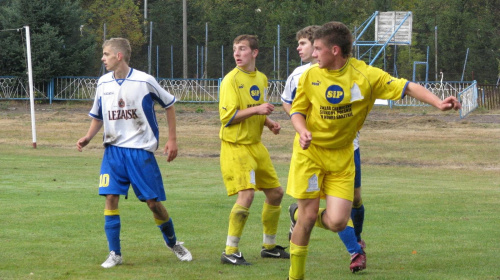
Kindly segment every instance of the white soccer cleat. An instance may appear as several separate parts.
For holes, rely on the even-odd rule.
[[[182,261],[190,261],[192,260],[192,256],[189,250],[183,246],[184,242],[181,242],[177,241],[175,245],[172,248],[167,245],[167,249],[168,248]]]
[[[109,268],[122,264],[122,256],[120,255],[116,255],[114,251],[111,251],[108,256],[108,257],[105,262],[100,265],[104,268]]]

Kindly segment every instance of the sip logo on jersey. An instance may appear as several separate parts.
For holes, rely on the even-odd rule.
[[[345,104],[343,105],[333,106],[329,105],[325,106],[321,105],[320,108],[320,115],[323,120],[335,120],[349,118],[353,116],[352,109],[352,104]],[[335,105],[340,104],[343,100],[345,96],[344,90],[340,86],[336,85],[331,85],[326,89],[325,97],[329,103]]]
[[[250,95],[255,101],[259,101],[260,99],[261,94],[260,92],[260,88],[259,90],[258,86],[254,85],[250,88]]]
[[[328,102],[332,104],[338,104],[343,100],[344,96],[344,92],[342,88],[340,86],[336,85],[331,85],[333,86],[329,86],[326,91],[325,96]]]

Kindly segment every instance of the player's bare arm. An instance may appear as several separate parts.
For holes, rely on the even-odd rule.
[[[275,121],[274,121],[268,117],[266,117],[265,124],[275,135],[279,134],[281,127],[279,123]]]
[[[461,105],[457,98],[453,96],[450,96],[443,100],[438,97],[426,89],[422,86],[416,83],[410,82],[407,87],[405,93],[410,96],[415,98],[420,101],[424,102],[433,106],[443,111],[451,110],[452,109],[457,110],[461,108]]]
[[[305,150],[309,147],[312,140],[312,136],[311,132],[307,130],[305,119],[304,115],[298,114],[293,114],[291,118],[292,123],[295,129],[299,135],[299,142],[303,150]]]
[[[275,106],[269,103],[264,103],[260,105],[241,110],[238,111],[235,116],[231,123],[234,124],[238,123],[254,115],[270,115],[273,111]]]
[[[93,118],[91,122],[91,124],[88,131],[86,135],[78,140],[76,144],[78,151],[82,152],[83,147],[84,147],[89,144],[92,139],[99,131],[103,125],[103,121]]]
[[[292,105],[285,102],[283,102],[282,104],[284,111],[288,114],[286,115],[290,116],[290,112]]]
[[[174,106],[172,104],[172,106],[166,109],[167,124],[168,124],[169,131],[168,140],[165,146],[163,151],[164,155],[167,155],[167,162],[169,162],[173,161],[176,157],[178,152],[178,148],[176,140],[176,119]]]

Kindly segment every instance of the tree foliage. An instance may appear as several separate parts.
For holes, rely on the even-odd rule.
[[[144,28],[145,24],[137,3],[132,0],[87,0],[84,4],[90,15],[85,27],[86,31],[93,39],[99,47],[95,50],[99,58],[102,50],[100,47],[106,38],[120,37],[127,38],[130,42],[133,52],[131,59],[131,65],[144,65],[141,61],[144,57],[139,50],[142,49],[146,42],[144,34]],[[99,59],[94,59],[94,69],[100,65]]]
[[[80,35],[80,27],[84,21],[85,13],[75,1],[54,0],[50,1],[36,0],[6,1],[1,8],[0,19],[0,24],[3,29],[14,29],[23,30],[23,26],[30,26],[33,76],[36,81],[45,81],[55,76],[70,75],[79,75],[84,71],[93,52],[94,46],[92,41]],[[24,76],[27,70],[26,59],[26,47],[24,39],[25,34],[18,32],[1,32],[0,37],[0,58],[0,71],[1,75],[7,74],[12,75]]]
[[[475,79],[482,83],[495,83],[500,71],[500,0],[377,0],[371,1],[357,0],[188,0],[187,5],[188,27],[188,65],[189,77],[200,77],[219,78],[235,66],[232,56],[232,41],[236,36],[244,33],[258,35],[260,42],[260,51],[256,66],[271,78],[285,79],[288,71],[301,64],[296,49],[295,32],[308,25],[321,24],[334,20],[343,22],[352,30],[361,25],[376,11],[411,11],[413,15],[413,37],[411,46],[388,47],[383,58],[379,59],[375,65],[401,77],[412,78],[414,61],[425,61],[429,50],[429,79],[433,81],[438,72],[443,71],[446,80]],[[140,14],[144,11],[144,0],[81,0],[79,8],[75,1],[49,0],[44,1],[6,0],[0,3],[2,10],[0,21],[2,28],[17,28],[29,23],[34,27],[33,36],[36,41],[37,55],[33,57],[40,75],[47,77],[61,70],[67,75],[81,71],[81,75],[90,71],[94,74],[100,65],[99,60],[104,33],[103,24],[106,23],[106,37],[126,37],[131,41],[133,49],[132,64],[137,68],[146,69],[149,33],[149,25]],[[182,0],[148,0],[148,20],[153,22],[152,58],[154,67],[157,53],[159,77],[182,77],[183,37]],[[6,36],[4,31],[0,36],[2,43],[0,69],[2,74],[16,74],[26,70],[19,62],[22,58],[22,44],[14,31]],[[89,42],[88,37],[98,46],[94,49],[94,67],[78,67],[89,63]],[[425,67],[417,67],[417,79],[425,79]],[[374,28],[370,27],[365,36],[373,38]],[[435,30],[437,26],[437,55],[435,51]],[[70,59],[61,63],[61,57],[67,58],[71,54]],[[79,26],[83,24],[84,28],[80,33]],[[82,8],[89,14],[87,18]],[[208,33],[204,30],[208,24]],[[467,48],[469,53],[466,61]]]

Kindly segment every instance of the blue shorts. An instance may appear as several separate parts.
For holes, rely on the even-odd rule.
[[[355,175],[354,186],[354,188],[358,188],[361,187],[361,163],[360,154],[360,150],[359,148],[354,151]]]
[[[128,190],[131,185],[138,199],[142,201],[153,199],[157,201],[165,201],[166,199],[162,178],[159,167],[153,153],[145,150],[118,147],[110,145],[105,148],[100,172],[99,195],[128,195]]]

